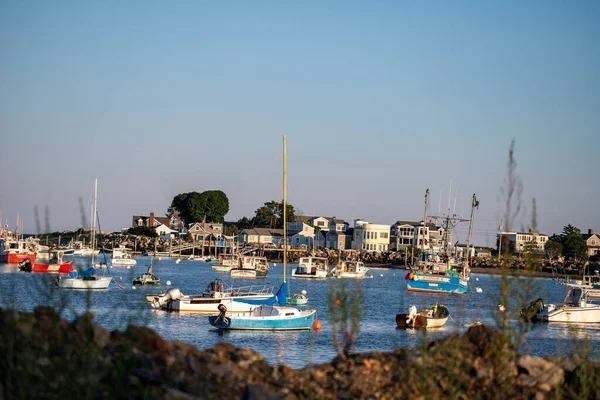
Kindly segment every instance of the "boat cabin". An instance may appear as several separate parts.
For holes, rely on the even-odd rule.
[[[300,316],[301,312],[297,308],[276,306],[260,306],[254,308],[251,312],[251,317],[273,317],[278,316],[276,317],[287,316]]]
[[[564,302],[565,306],[576,307],[585,307],[587,302],[587,292],[581,288],[573,287],[568,292]]]
[[[326,258],[316,257],[303,257],[299,259],[297,270],[297,273],[302,274],[306,274],[308,275],[313,274],[318,270],[328,272],[328,261]]]

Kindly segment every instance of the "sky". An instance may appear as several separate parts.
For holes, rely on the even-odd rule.
[[[499,199],[511,140],[515,139],[516,170],[523,182],[522,213],[512,230],[530,227],[532,199],[536,198],[538,231],[548,234],[559,233],[565,224],[600,231],[598,153],[600,146],[600,2],[594,1],[368,1],[232,1],[5,1],[0,2],[0,197],[2,216],[13,228],[19,215],[26,233],[74,229],[81,227],[80,196],[86,213],[92,201],[94,178],[98,177],[98,209],[103,231],[130,226],[132,215],[164,215],[175,194],[192,191],[223,190],[231,202],[226,221],[252,215],[264,202],[282,199],[282,134],[287,136],[288,201],[301,213],[388,224],[401,220],[422,220],[425,189],[431,192],[430,214],[447,211],[449,191],[451,211],[469,217],[472,193],[481,201],[474,220],[474,243],[493,246],[504,208]],[[456,227],[457,240],[465,243],[468,223]]]

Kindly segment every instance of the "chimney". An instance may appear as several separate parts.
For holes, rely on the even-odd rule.
[[[588,234],[593,235],[595,233],[594,230],[595,229],[590,229],[592,228],[588,229]]]
[[[154,213],[152,212],[150,213],[149,222],[149,227],[153,227],[154,225]]]

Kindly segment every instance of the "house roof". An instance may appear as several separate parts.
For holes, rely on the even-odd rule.
[[[154,216],[154,218],[155,222],[159,222],[160,224],[164,224],[170,227],[171,226],[175,225],[171,223],[171,219],[167,217],[160,217]],[[146,223],[150,218],[150,216],[144,216],[134,215],[133,218],[134,221],[141,219]]]
[[[582,236],[586,242],[589,238],[593,237],[597,237],[596,238],[600,239],[600,235],[599,237],[598,235],[594,233],[595,234],[582,234]]]
[[[294,220],[290,222],[298,222],[307,223],[307,222],[316,217],[310,216],[296,215],[295,217],[294,215]]]
[[[244,233],[245,232],[249,235],[270,236],[283,236],[283,229],[258,228],[253,228],[255,229],[244,229]]]
[[[341,219],[334,218],[330,220],[330,221],[332,220],[337,224],[345,224],[346,222],[342,219]]]

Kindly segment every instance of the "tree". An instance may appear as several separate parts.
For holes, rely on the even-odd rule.
[[[554,235],[546,242],[545,246],[545,250],[549,257],[552,259],[559,257],[562,253],[563,249],[563,246],[556,235]]]
[[[253,222],[255,227],[262,228],[268,228],[283,229],[283,202],[270,201],[263,204],[263,206],[256,210]],[[290,221],[294,219],[295,213],[295,209],[293,205],[287,203],[287,220]]]
[[[211,190],[200,193],[196,192],[183,193],[176,195],[167,211],[167,216],[170,217],[177,215],[187,224],[203,221],[205,217],[208,222],[223,222],[225,216],[229,210],[229,201],[225,193],[219,190]]]
[[[563,233],[560,235],[562,240],[563,250],[564,256],[571,257],[576,260],[585,258],[587,254],[587,245],[579,229],[569,224],[563,228]]]
[[[510,240],[509,236],[505,235],[502,235],[502,244],[501,249],[502,253],[501,256],[504,256],[510,254],[514,254],[516,250],[515,243]],[[496,247],[498,250],[499,246],[499,237],[497,237],[496,242]]]

